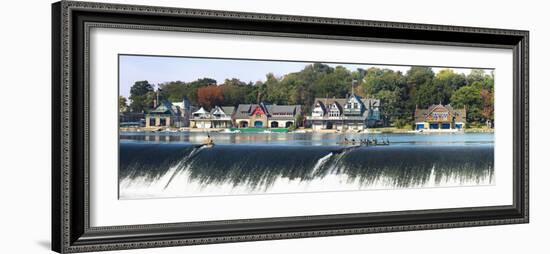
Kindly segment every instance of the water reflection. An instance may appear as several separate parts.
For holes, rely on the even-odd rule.
[[[211,133],[201,132],[159,132],[155,133],[149,132],[127,132],[120,135],[120,141],[152,142],[163,143],[175,142],[197,144],[202,143],[209,134],[214,140],[216,144],[259,144],[282,145],[335,145],[340,142],[345,138],[358,140],[367,138],[388,139],[395,145],[412,144],[485,144],[494,142],[494,135],[491,133],[451,133],[429,134],[415,134],[411,133],[397,134],[368,134],[348,133],[344,134],[332,133],[221,133],[215,132]]]

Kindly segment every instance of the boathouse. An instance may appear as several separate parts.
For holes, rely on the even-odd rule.
[[[419,131],[456,131],[461,130],[465,127],[466,119],[466,108],[459,109],[455,109],[450,105],[435,104],[426,109],[420,109],[417,107],[415,111],[415,129]]]
[[[140,127],[144,127],[145,125],[145,114],[141,112],[120,112],[119,115],[119,126],[122,127],[136,127],[134,128]]]
[[[298,126],[301,124],[296,122],[297,117],[302,114],[301,105],[274,105],[261,103],[259,104],[239,104],[233,116],[233,119],[237,127],[242,128],[252,127],[259,128],[288,128],[292,126]]]
[[[170,101],[164,100],[156,107],[152,110],[147,113],[145,123],[147,128],[177,127],[176,128],[182,127],[183,124],[182,119],[182,113],[181,109],[177,106],[173,105]]]
[[[192,113],[192,116],[190,122],[190,126],[193,128],[228,128],[233,127],[232,121],[232,117],[236,107],[230,106],[216,106],[209,112],[202,107],[198,110]]]
[[[371,98],[365,99],[352,93],[351,97],[345,98],[315,98],[311,116],[307,116],[307,120],[311,125],[313,130],[328,130],[332,129],[341,130],[362,130],[368,127],[374,127],[380,123],[380,114],[379,110],[380,104],[380,100]]]

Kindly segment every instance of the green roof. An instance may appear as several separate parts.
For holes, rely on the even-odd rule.
[[[171,114],[173,113],[172,108],[172,103],[168,101],[163,101],[158,107],[148,113],[153,114]]]

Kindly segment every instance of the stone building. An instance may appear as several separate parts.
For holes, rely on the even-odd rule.
[[[167,100],[163,100],[152,110],[148,112],[145,116],[145,128],[153,128],[170,127],[174,128],[189,127],[191,114],[194,109],[190,102],[186,97],[180,102],[171,102]]]
[[[298,116],[302,115],[301,105],[273,105],[262,103],[258,104],[239,104],[233,116],[233,120],[236,126],[240,128],[254,127],[257,128],[288,128],[292,126],[299,126],[302,124],[296,122]]]
[[[173,127],[178,128],[183,126],[182,119],[183,119],[181,110],[178,106],[174,106],[171,102],[165,100],[160,103],[157,107],[150,111],[146,115],[146,121],[145,119],[146,128],[156,128]]]

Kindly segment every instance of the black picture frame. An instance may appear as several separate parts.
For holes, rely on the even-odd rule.
[[[52,206],[52,250],[63,253],[187,245],[245,241],[251,241],[416,230],[523,223],[529,222],[529,120],[528,116],[529,50],[529,31],[358,20],[249,13],[144,6],[63,1],[52,4]],[[181,31],[191,28],[195,31],[290,37],[325,38],[333,39],[390,42],[431,45],[448,45],[513,49],[513,150],[513,206],[471,207],[444,209],[311,216],[202,222],[104,227],[89,227],[89,145],[88,138],[89,118],[87,48],[86,31],[97,24],[108,27]]]

